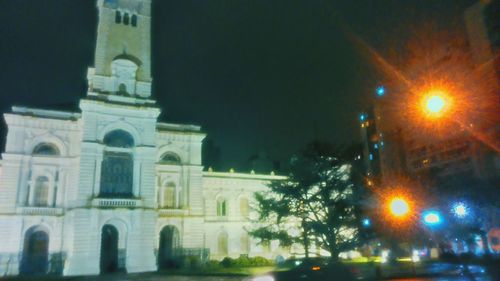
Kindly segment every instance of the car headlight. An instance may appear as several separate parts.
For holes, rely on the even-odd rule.
[[[275,280],[272,276],[266,275],[264,276],[254,277],[254,278],[250,280],[253,281],[275,281]]]

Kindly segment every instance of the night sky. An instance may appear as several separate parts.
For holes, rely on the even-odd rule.
[[[163,112],[161,121],[199,124],[215,144],[220,147],[224,170],[230,167],[242,168],[249,157],[259,151],[266,151],[272,159],[283,160],[310,140],[317,138],[340,144],[347,144],[359,139],[357,116],[378,81],[375,69],[348,40],[343,31],[346,27],[383,53],[388,49],[387,44],[404,40],[410,35],[412,27],[430,19],[444,22],[460,22],[464,8],[475,1],[469,0],[370,1],[366,0],[317,1],[263,0],[242,1],[236,0],[193,1],[189,0],[155,0],[153,4],[153,94]],[[77,101],[86,95],[86,68],[93,64],[97,15],[95,0],[0,0],[0,61],[2,68],[0,75],[0,112],[9,112],[11,105],[20,105],[71,110],[77,110]],[[3,139],[6,133],[2,124],[1,133]]]

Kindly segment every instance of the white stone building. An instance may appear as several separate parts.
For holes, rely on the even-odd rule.
[[[160,112],[151,96],[150,44],[151,0],[98,0],[99,21],[94,67],[88,69],[88,94],[80,103],[80,112],[74,113],[19,107],[13,107],[12,112],[4,114],[8,129],[5,148],[0,165],[0,276],[35,273],[53,273],[67,275],[87,275],[116,270],[131,272],[153,271],[172,261],[172,257],[187,254],[220,259],[226,256],[237,257],[241,254],[257,255],[273,258],[282,253],[273,245],[264,249],[248,236],[244,229],[250,225],[249,216],[253,216],[250,207],[254,192],[264,190],[268,181],[282,178],[278,176],[230,173],[204,172],[201,163],[201,146],[205,136],[199,126],[161,123],[156,121]]]

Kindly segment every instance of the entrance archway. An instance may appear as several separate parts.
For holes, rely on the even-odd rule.
[[[22,258],[20,269],[20,274],[29,275],[46,274],[48,269],[48,254],[49,236],[46,231],[41,230],[36,227],[32,227],[26,232],[24,242],[24,246]]]
[[[176,251],[180,246],[179,233],[178,229],[174,226],[168,225],[163,228],[160,233],[160,237],[158,253],[158,265],[159,269],[171,268],[178,265],[175,259],[177,254]]]
[[[118,241],[119,237],[118,230],[114,226],[106,224],[102,227],[101,242],[100,267],[100,273],[109,273],[118,271]]]

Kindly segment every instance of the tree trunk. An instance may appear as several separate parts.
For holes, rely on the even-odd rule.
[[[309,236],[308,238],[309,232],[306,226],[305,225],[304,221],[302,221],[302,226],[303,232],[302,230],[303,238],[303,242],[305,253],[305,257],[308,258],[309,258]]]
[[[309,258],[309,242],[308,233],[305,231],[303,231],[303,235],[305,255],[306,258]]]

